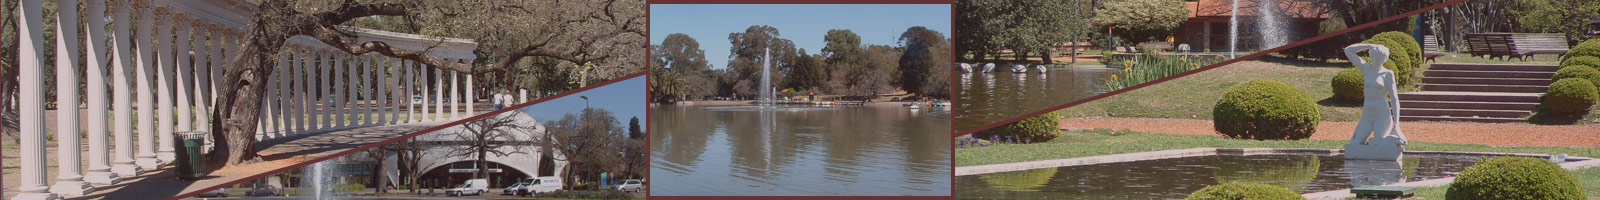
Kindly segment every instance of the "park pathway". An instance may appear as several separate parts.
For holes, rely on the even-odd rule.
[[[1479,123],[1457,122],[1403,122],[1399,125],[1410,141],[1468,144],[1481,144],[1497,146],[1556,146],[1579,147],[1600,147],[1600,125],[1537,125],[1518,123]],[[1121,118],[1074,118],[1061,120],[1060,125],[1064,128],[1082,129],[1101,128],[1120,131],[1125,130],[1154,133],[1221,136],[1215,132],[1211,120],[1181,119]],[[1324,122],[1319,123],[1317,130],[1310,139],[1319,140],[1350,140],[1356,126],[1355,122]]]

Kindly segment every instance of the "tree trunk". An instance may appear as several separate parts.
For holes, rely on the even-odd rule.
[[[1041,54],[1041,58],[1043,59],[1043,63],[1046,64],[1053,64],[1052,55],[1053,57],[1052,47],[1046,47],[1042,49]]]
[[[221,81],[225,89],[217,95],[217,106],[212,118],[217,120],[213,122],[211,133],[215,144],[208,157],[207,165],[214,169],[239,164],[243,164],[259,160],[255,143],[255,130],[259,124],[262,101],[264,97],[267,78],[276,68],[279,57],[278,52],[290,36],[285,30],[290,29],[284,23],[292,23],[275,16],[286,12],[281,9],[290,9],[281,1],[268,1],[263,3],[253,18],[253,22],[247,33],[249,39],[246,43],[240,56],[229,61],[229,68]]]

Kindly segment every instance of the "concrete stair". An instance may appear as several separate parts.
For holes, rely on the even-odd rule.
[[[1539,99],[1547,89],[1550,79],[1559,66],[1551,65],[1491,64],[1455,64],[1441,63],[1432,65],[1421,82],[1423,91],[1399,94],[1402,109],[1400,119],[1404,121],[1455,121],[1497,123],[1525,122],[1525,119],[1539,103]]]

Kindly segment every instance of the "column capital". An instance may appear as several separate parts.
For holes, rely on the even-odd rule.
[[[208,37],[211,37],[211,39],[215,40],[231,32],[219,24],[212,23],[208,23],[205,27],[207,30]]]
[[[104,7],[106,5],[105,0],[87,0],[85,4],[88,8],[100,7]]]
[[[165,27],[170,26],[171,19],[172,13],[169,8],[163,7],[155,7],[151,12],[151,17],[152,15],[156,23],[157,27]]]
[[[118,0],[131,4],[130,6],[135,10],[139,10],[143,12],[150,12],[148,11],[151,7],[151,5],[149,0]]]
[[[168,19],[173,27],[180,31],[188,30],[191,28],[192,22],[195,19],[190,18],[187,14],[179,12],[173,12],[170,14]]]
[[[116,17],[121,18],[126,16],[130,13],[134,3],[130,0],[110,0],[109,4],[113,5],[112,6],[112,15]]]

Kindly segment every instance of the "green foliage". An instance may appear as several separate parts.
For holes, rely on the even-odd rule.
[[[800,56],[795,60],[791,62],[794,64],[790,66],[789,73],[785,76],[784,85],[787,88],[791,88],[805,90],[816,90],[822,88],[824,83],[828,77],[827,65],[823,64],[819,56],[815,57],[806,53],[804,49],[799,49]]]
[[[1559,166],[1543,159],[1524,157],[1498,157],[1485,160],[1466,168],[1448,187],[1446,194],[1446,199],[1558,199],[1581,200],[1585,198],[1577,180],[1572,174]]]
[[[1383,45],[1388,48],[1390,53],[1389,60],[1383,66],[1395,72],[1396,76],[1396,80],[1401,87],[1410,85],[1414,82],[1415,72],[1421,61],[1420,47],[1415,50],[1409,49],[1414,46],[1415,40],[1410,40],[1409,36],[1390,34],[1399,32],[1386,32],[1360,43]],[[1417,54],[1410,54],[1413,52],[1417,52]]]
[[[343,193],[352,192],[358,192],[366,189],[366,186],[362,184],[356,183],[352,183],[354,184],[340,184],[335,186],[335,192]]]
[[[1286,83],[1274,80],[1255,80],[1234,86],[1226,91],[1213,109],[1213,118],[1216,131],[1226,136],[1234,138],[1264,140],[1276,140],[1287,139],[1296,140],[1308,138],[1314,133],[1321,116],[1317,106],[1304,91]]]
[[[1335,96],[1340,99],[1352,102],[1360,102],[1364,97],[1364,86],[1363,73],[1357,68],[1349,68],[1351,69],[1342,70],[1332,79],[1331,84]]]
[[[1561,33],[1570,36],[1582,36],[1587,29],[1585,26],[1596,13],[1600,13],[1600,1],[1564,0],[1518,0],[1505,8],[1499,8],[1516,17],[1516,23],[1521,24],[1524,32]],[[1498,17],[1501,15],[1491,15],[1491,17]]]
[[[901,88],[907,91],[938,98],[948,97],[949,60],[948,45],[942,33],[922,26],[913,26],[904,31],[898,40],[904,45],[905,52],[901,56],[898,63],[901,74],[899,81]]]
[[[1050,181],[1054,176],[1058,172],[1059,168],[1044,168],[1040,169],[994,173],[977,175],[977,177],[995,188],[1008,191],[1027,192],[1036,192]]]
[[[1261,160],[1249,162],[1218,163],[1215,167],[1219,168],[1212,173],[1218,183],[1238,182],[1243,183],[1258,183],[1271,185],[1298,191],[1302,190],[1313,182],[1319,172],[1321,165],[1320,158],[1315,155],[1291,155],[1299,158],[1285,159]]]
[[[648,77],[647,93],[651,102],[664,103],[670,103],[678,101],[685,93],[686,89],[684,80],[681,76],[681,73],[676,70],[670,70],[660,67],[650,67],[650,73]]]
[[[1585,80],[1572,78],[1557,81],[1551,84],[1546,94],[1542,97],[1540,106],[1544,108],[1544,111],[1551,112],[1557,114],[1569,114],[1582,112],[1595,104],[1596,100],[1600,98],[1600,90],[1590,82]]]
[[[1109,88],[1113,90],[1118,90],[1151,81],[1182,73],[1191,70],[1217,63],[1217,61],[1210,59],[1197,59],[1191,60],[1187,57],[1172,57],[1154,54],[1146,54],[1148,55],[1136,56],[1130,59],[1121,61],[1125,67],[1121,72],[1111,75],[1108,84]]]
[[[1581,56],[1573,57],[1569,56],[1566,60],[1561,61],[1560,65],[1561,67],[1578,66],[1584,66],[1595,69],[1600,70],[1600,58],[1593,56]]]
[[[1021,52],[1042,52],[1053,45],[1071,41],[1083,41],[1099,28],[1083,22],[1092,14],[1094,5],[1088,0],[1018,1],[958,0],[952,3],[953,10],[959,10],[953,15],[952,39],[955,54],[964,59],[970,54],[973,58],[987,58],[990,53],[1005,49]]]
[[[1594,63],[1591,61],[1576,61],[1568,62],[1570,60],[1587,57],[1594,58],[1600,58],[1600,39],[1594,39],[1585,41],[1571,48],[1562,61],[1563,66],[1570,63]]]
[[[1555,73],[1551,80],[1556,81],[1572,78],[1581,79],[1593,83],[1596,87],[1600,87],[1600,71],[1590,67],[1574,65],[1576,66],[1571,66],[1563,67]]]
[[[1178,0],[1130,0],[1106,2],[1102,8],[1095,10],[1096,14],[1090,21],[1099,27],[1111,27],[1113,34],[1128,40],[1132,44],[1155,40],[1161,37],[1171,35],[1187,18],[1190,11],[1183,6],[1183,2]]]
[[[1190,194],[1185,200],[1254,200],[1258,199],[1265,200],[1306,199],[1298,193],[1283,187],[1272,185],[1253,183],[1230,182],[1223,184],[1208,186]]]
[[[993,128],[973,133],[973,137],[980,139],[991,140],[1008,140],[1007,143],[1037,143],[1046,142],[1060,136],[1060,116],[1059,112],[1048,112],[1043,114]]]

